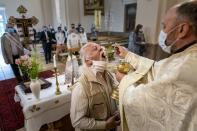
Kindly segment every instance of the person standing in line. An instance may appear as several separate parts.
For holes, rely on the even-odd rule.
[[[143,53],[145,49],[145,45],[144,47],[145,41],[144,34],[142,28],[144,27],[142,26],[144,25],[138,24],[135,29],[135,30],[130,32],[129,35],[129,40],[128,49],[134,53],[139,55],[142,56],[143,56]]]
[[[1,45],[2,53],[4,60],[6,64],[10,64],[11,67],[16,78],[18,82],[18,83],[22,82],[23,79],[20,73],[19,68],[17,64],[15,62],[16,59],[20,58],[20,56],[24,55],[24,50],[22,49],[24,49],[20,41],[19,42],[19,37],[15,31],[15,29],[14,28],[9,26],[10,27],[6,28],[6,31],[1,38]]]
[[[80,43],[82,46],[86,44],[88,42],[86,33],[82,27],[80,30],[79,36],[80,38]]]
[[[51,45],[52,47],[51,42],[51,33],[49,32],[47,27],[45,26],[43,26],[43,31],[41,33],[41,38],[40,39],[42,42],[44,52],[45,60],[46,64],[47,64],[51,62]]]
[[[57,43],[56,48],[56,54],[59,60],[59,53],[62,53],[65,48],[65,43],[64,45],[65,37],[65,36],[61,28],[62,27],[58,27],[58,30],[56,34],[55,35]]]

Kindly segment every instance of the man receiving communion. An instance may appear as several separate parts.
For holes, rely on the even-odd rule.
[[[117,86],[117,81],[115,81],[110,73],[106,69],[106,64],[105,60],[104,51],[102,47],[98,44],[89,42],[82,47],[80,51],[81,58],[83,62],[83,72],[79,80],[74,86],[72,90],[71,105],[70,115],[73,127],[76,128],[76,131],[84,131],[88,130],[93,131],[106,131],[113,130],[120,124],[119,115],[116,108],[115,101],[111,98],[110,94],[112,93],[112,88]]]
[[[168,10],[163,20],[163,29],[159,36],[159,44],[163,50],[171,54],[171,56],[158,62],[155,62],[146,58],[138,56],[122,47],[118,47],[118,52],[120,56],[124,57],[126,61],[130,62],[136,70],[136,71],[126,75],[117,72],[116,77],[121,81],[119,87],[120,91],[119,98],[122,129],[124,131],[193,131],[197,131],[197,78],[196,80],[197,72],[197,1],[189,1],[173,7]]]

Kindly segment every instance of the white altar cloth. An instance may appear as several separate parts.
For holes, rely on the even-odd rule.
[[[36,100],[32,93],[29,93],[25,94],[20,87],[21,86],[15,86],[16,93],[15,97],[19,97],[21,105],[23,108],[23,112],[25,119],[25,127],[27,131],[39,131],[42,125],[56,121],[69,114],[70,113],[70,109],[71,93],[67,88],[67,85],[64,85],[64,75],[59,75],[58,78],[60,86],[60,91],[63,92],[59,95],[55,95],[56,87],[55,78],[53,77],[46,79],[47,80],[52,83],[52,86],[46,89],[41,90],[40,95],[40,100]]]

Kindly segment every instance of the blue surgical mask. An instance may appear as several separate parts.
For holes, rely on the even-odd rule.
[[[13,28],[8,28],[7,31],[9,33],[15,33],[15,29]]]

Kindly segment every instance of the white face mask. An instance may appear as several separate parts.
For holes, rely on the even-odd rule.
[[[104,72],[105,69],[106,71],[106,65],[107,65],[106,61],[92,61],[93,63],[91,67],[96,73],[99,72]]]
[[[172,44],[171,42],[171,45],[167,46],[166,44],[167,34],[163,31],[161,29],[159,37],[159,45],[162,49],[164,52],[171,54],[172,48],[172,47],[178,40],[179,39],[175,40]]]
[[[160,31],[159,38],[159,46],[161,47],[164,52],[171,54],[171,50],[173,45],[176,43],[178,39],[176,40],[168,46],[166,45],[166,41],[167,37],[169,34],[170,33],[178,27],[177,25],[176,27],[175,27],[171,30],[170,30],[168,34],[166,33],[162,30]]]
[[[165,43],[167,36],[167,34],[162,30],[161,29],[159,36],[159,45],[162,49],[164,52],[171,53],[171,45],[169,46],[168,47]]]

